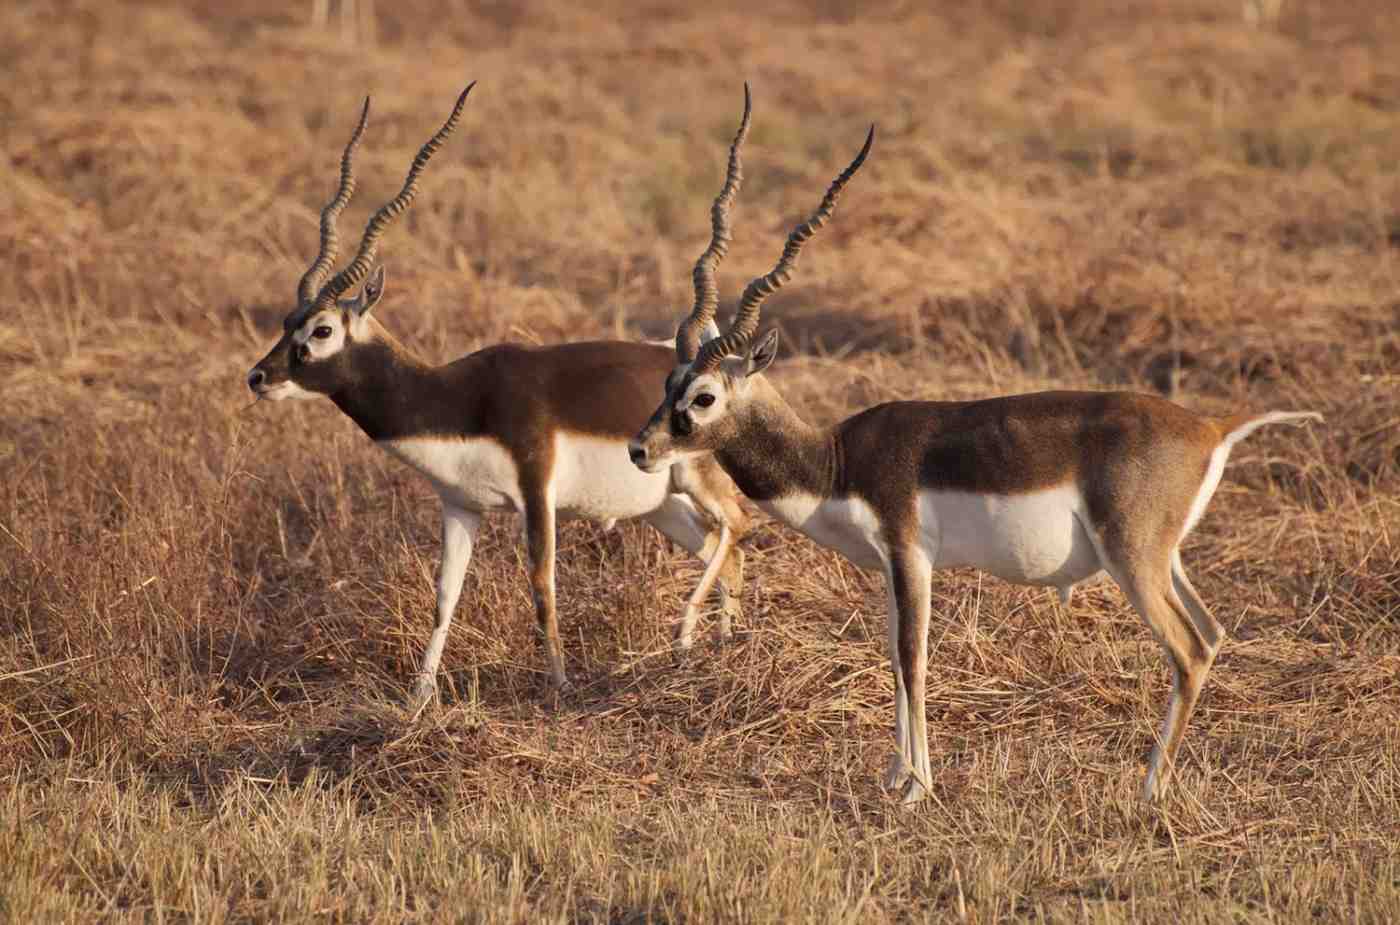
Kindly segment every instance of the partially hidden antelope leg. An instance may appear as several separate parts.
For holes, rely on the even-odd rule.
[[[674,494],[669,496],[658,509],[646,515],[645,519],[674,542],[705,560],[707,564],[700,580],[688,599],[676,631],[675,642],[676,648],[683,652],[692,648],[695,628],[700,610],[726,565],[733,548],[733,532],[727,524],[721,523],[718,529],[711,529],[689,498],[683,495]]]
[[[569,689],[562,652],[562,644],[559,633],[555,589],[556,521],[552,491],[547,484],[535,492],[527,492],[525,507],[526,531],[530,562],[530,578],[533,600],[536,610],[538,630],[544,647],[553,685],[562,692]]]
[[[909,705],[906,693],[905,673],[902,663],[899,641],[901,637],[901,614],[897,596],[894,592],[895,579],[892,573],[887,572],[887,652],[893,677],[895,701],[895,716],[894,731],[895,749],[882,781],[883,788],[891,792],[905,787],[913,765],[908,758],[911,753],[909,734]]]

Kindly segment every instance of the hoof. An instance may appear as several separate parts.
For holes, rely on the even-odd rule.
[[[578,689],[566,679],[561,682],[552,680],[547,691],[544,695],[540,707],[547,712],[565,712],[574,702]]]
[[[432,676],[420,675],[415,683],[413,693],[409,704],[410,708],[416,712],[423,710],[427,705],[437,701],[438,690],[436,681]]]
[[[907,784],[907,788],[900,802],[902,807],[907,808],[911,808],[921,802],[928,797],[929,791],[916,779],[911,777]]]
[[[1160,746],[1155,748],[1147,766],[1148,770],[1139,795],[1142,802],[1151,804],[1160,801],[1164,795],[1174,770],[1172,763],[1161,755]]]
[[[737,606],[730,607],[727,603],[721,610],[719,621],[718,636],[721,643],[731,643],[734,639],[734,632],[733,627],[735,619],[742,614]]]
[[[895,791],[904,787],[910,777],[910,772],[902,756],[897,753],[892,757],[889,765],[882,779],[881,786],[886,791]]]
[[[673,652],[679,655],[687,654],[694,646],[694,630],[698,622],[699,614],[697,610],[688,604],[683,611],[681,618],[676,625],[676,630],[672,645]]]

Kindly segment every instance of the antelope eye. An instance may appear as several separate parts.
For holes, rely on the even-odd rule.
[[[330,337],[332,333],[332,328],[326,325],[319,325],[312,331],[313,337],[320,339],[325,339]]]
[[[693,404],[701,408],[707,408],[714,404],[715,400],[715,395],[708,393],[701,393],[694,398]]]

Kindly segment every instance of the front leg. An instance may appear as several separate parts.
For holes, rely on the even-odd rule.
[[[565,671],[558,626],[555,593],[556,515],[552,487],[547,483],[525,496],[527,544],[531,561],[530,577],[538,627],[544,646],[553,684],[561,692],[570,688]]]
[[[719,622],[719,633],[722,640],[731,640],[733,633],[733,619],[741,614],[744,560],[745,554],[738,544],[747,531],[748,519],[734,494],[726,490],[728,481],[726,476],[723,484],[717,486],[712,483],[708,491],[692,493],[697,503],[719,527],[708,535],[700,555],[709,563],[714,557],[723,556],[717,583],[720,591],[721,607]]]
[[[687,652],[693,647],[694,629],[701,609],[717,579],[722,579],[728,565],[730,573],[734,573],[735,534],[726,521],[720,520],[718,528],[710,531],[690,498],[680,494],[670,494],[658,508],[646,515],[645,519],[675,543],[702,558],[707,564],[699,582],[688,599],[676,629],[674,646],[678,652]],[[743,558],[738,558],[740,569]]]
[[[735,531],[735,541],[731,541],[716,583],[720,591],[721,605],[719,624],[719,637],[725,642],[733,639],[733,620],[741,614],[745,553],[737,544],[737,531]],[[722,540],[722,530],[715,530],[707,537],[706,544],[700,555],[709,564]]]
[[[420,709],[435,697],[437,688],[436,678],[441,658],[472,553],[474,539],[481,522],[479,514],[444,504],[442,511],[443,525],[442,555],[437,579],[437,623],[424,654],[416,680],[413,703],[414,709]]]
[[[896,656],[903,690],[896,693],[905,697],[903,716],[897,708],[896,721],[904,719],[902,745],[902,768],[909,776],[903,803],[909,805],[922,801],[932,789],[926,709],[927,663],[927,641],[930,620],[932,567],[930,558],[923,548],[913,542],[899,546],[892,545],[887,576],[892,615],[897,612],[898,622],[891,632],[892,648]]]
[[[692,646],[694,629],[700,610],[714,585],[718,584],[721,601],[719,628],[721,640],[731,639],[733,618],[739,615],[742,597],[744,553],[737,545],[747,530],[747,516],[738,502],[732,482],[712,457],[684,461],[671,468],[673,494],[648,519],[675,542],[697,555],[706,563],[706,569],[685,607],[676,637],[676,647],[683,652]],[[709,520],[709,525],[702,520],[700,512]]]

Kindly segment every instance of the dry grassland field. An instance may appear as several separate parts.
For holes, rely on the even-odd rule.
[[[1276,20],[1250,24],[1237,0],[991,0],[985,3],[559,4],[382,0],[372,26],[312,25],[312,0],[10,2],[0,12],[0,920],[8,922],[377,922],[1396,921],[1400,906],[1400,4],[1286,0]],[[668,337],[683,312],[747,78],[756,98],[732,248],[720,276],[725,312],[877,122],[873,156],[764,318],[784,336],[771,378],[814,423],[892,398],[965,398],[1060,387],[1157,391],[1204,413],[1314,408],[1326,424],[1262,430],[1237,448],[1210,510],[1182,550],[1196,586],[1229,632],[1161,803],[1137,800],[1171,680],[1160,650],[1111,581],[1085,587],[1071,602],[964,570],[936,573],[928,692],[934,797],[907,812],[878,787],[893,741],[883,582],[754,511],[737,640],[719,646],[708,614],[695,653],[677,664],[668,642],[700,563],[645,526],[566,523],[559,534],[559,609],[573,693],[553,694],[538,641],[517,518],[487,518],[443,662],[440,704],[415,717],[403,705],[433,622],[439,504],[422,477],[380,452],[329,401],[251,404],[244,377],[281,331],[363,95],[376,107],[358,159],[359,194],[341,221],[344,253],[468,80],[479,80],[457,133],[427,171],[417,203],[381,244],[390,287],[375,315],[413,350],[438,363],[493,343]]]

